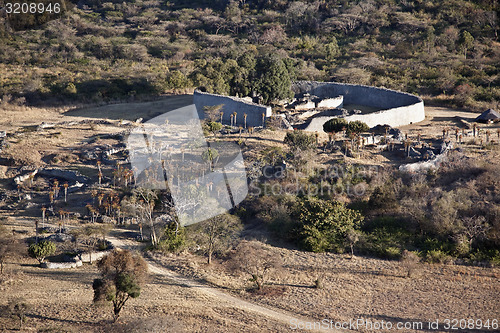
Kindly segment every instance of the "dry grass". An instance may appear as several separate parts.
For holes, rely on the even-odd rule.
[[[285,270],[270,280],[272,288],[261,294],[250,291],[251,284],[246,275],[234,274],[226,270],[223,261],[207,267],[204,258],[189,254],[161,258],[164,264],[185,275],[202,279],[217,287],[247,299],[296,314],[321,319],[389,318],[386,320],[430,320],[450,318],[498,319],[500,279],[500,270],[460,266],[422,265],[414,277],[406,278],[407,273],[399,262],[362,258],[351,259],[342,255],[305,253],[281,248],[273,248],[274,252],[283,258]],[[111,326],[111,309],[97,309],[92,304],[92,280],[98,275],[95,267],[87,266],[74,270],[43,270],[35,266],[35,261],[27,259],[17,264],[10,264],[7,269],[12,271],[0,286],[0,306],[6,305],[11,298],[23,297],[32,305],[26,325],[26,331],[81,332],[132,331],[138,327],[144,331],[167,324],[163,317],[171,318],[173,327],[192,332],[284,332],[289,330],[284,326],[225,305],[165,278],[155,276],[145,288],[141,297],[129,301],[122,312],[122,324]],[[75,168],[86,168],[90,175],[95,176],[95,167],[75,162],[73,151],[86,146],[88,139],[98,134],[122,132],[123,128],[113,125],[78,125],[35,132],[26,132],[9,140],[9,148],[1,154],[11,158],[18,164],[53,164],[56,157],[60,165]],[[143,117],[138,112],[145,112],[145,117],[154,116],[163,109],[160,102],[151,113],[143,104],[132,105],[125,109],[114,106],[77,110],[66,113],[64,108],[34,109],[19,107],[4,109],[0,127],[14,133],[22,127],[38,125],[42,122],[57,122],[83,119],[110,112],[115,119],[132,119]],[[443,108],[427,108],[428,119],[422,123],[403,127],[403,132],[415,135],[419,130],[425,138],[440,136],[443,127],[455,126],[455,115],[472,118],[477,115]],[[284,131],[265,130],[246,140],[245,157],[253,158],[268,146],[283,146]],[[363,158],[349,161],[368,164],[393,165],[393,160],[376,152],[367,152]],[[0,190],[12,188],[11,177],[17,173],[17,167],[0,166]],[[0,317],[0,331],[14,330],[17,324],[4,313]],[[326,164],[341,156],[321,153],[316,163]],[[1,216],[15,214],[7,223],[14,223],[24,211],[0,211]],[[489,161],[495,164],[499,156],[498,150],[487,152]],[[468,154],[473,157],[486,154],[484,150],[474,147]],[[314,289],[314,282],[320,275],[324,276],[322,289]],[[96,144],[101,145],[117,143],[111,139],[97,139]],[[75,194],[71,199],[83,201],[82,197]],[[481,125],[493,129],[500,125]],[[39,217],[39,210],[29,213]],[[238,134],[229,140],[238,140]]]
[[[497,318],[500,301],[498,295],[500,270],[474,267],[420,264],[413,276],[407,278],[407,268],[399,262],[357,257],[351,259],[349,255],[317,254],[279,248],[274,248],[275,255],[284,259],[284,269],[271,280],[269,292],[255,293],[246,275],[234,274],[224,268],[224,261],[213,267],[204,264],[204,259],[190,255],[163,258],[164,264],[186,275],[202,279],[250,300],[281,309],[300,315],[318,319],[327,318],[338,320],[357,319],[361,317],[375,319],[389,316],[393,320],[431,320],[451,318],[477,318],[487,319]],[[323,278],[323,289],[314,289],[314,282],[321,274]]]

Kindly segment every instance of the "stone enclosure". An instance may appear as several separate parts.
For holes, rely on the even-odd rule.
[[[425,119],[424,103],[421,98],[414,95],[389,89],[358,85],[330,82],[298,81],[293,84],[292,89],[297,95],[311,95],[319,97],[319,101],[314,102],[310,101],[295,105],[295,110],[308,112],[309,110],[320,109],[327,110],[318,114],[311,114],[302,128],[310,132],[323,131],[323,124],[333,118],[342,116],[342,112],[335,112],[345,104],[361,105],[378,109],[379,111],[346,115],[345,120],[350,121],[360,120],[371,127],[387,124],[392,127],[397,127],[419,122]],[[263,113],[267,118],[273,115],[271,107],[257,104],[242,98],[212,94],[196,90],[194,94],[194,103],[197,108],[200,118],[204,118],[204,107],[223,104],[223,122],[229,125],[232,112],[237,112],[236,126],[244,126],[244,114],[247,115],[246,126],[262,126]]]
[[[292,88],[296,94],[301,94],[308,93],[326,99],[342,95],[344,104],[352,104],[363,105],[380,109],[380,111],[369,113],[351,115],[344,118],[348,121],[352,121],[359,120],[366,123],[370,127],[387,124],[392,127],[397,127],[419,122],[425,119],[424,103],[421,98],[414,95],[387,89],[368,86],[328,82],[300,81],[294,83]],[[322,124],[335,117],[329,116],[311,117],[309,124],[305,128],[306,131],[323,131]]]

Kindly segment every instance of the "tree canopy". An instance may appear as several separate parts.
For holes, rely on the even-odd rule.
[[[337,251],[342,249],[347,232],[350,230],[359,228],[364,218],[358,211],[347,208],[344,204],[339,202],[320,199],[313,197],[306,197],[299,201],[295,218],[302,224],[301,234],[304,247],[308,250],[316,252],[331,251]]]
[[[148,271],[146,263],[143,258],[133,254],[127,250],[115,250],[101,259],[97,265],[102,278],[95,279],[93,283],[94,295],[94,303],[105,302],[111,302],[113,306],[113,318],[115,322],[119,317],[121,310],[129,298],[136,298],[140,296],[141,286]]]

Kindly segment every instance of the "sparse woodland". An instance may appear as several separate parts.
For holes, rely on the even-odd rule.
[[[455,120],[426,119],[426,125],[414,124],[396,144],[385,136],[374,146],[366,147],[360,134],[370,131],[366,124],[335,119],[324,124],[325,133],[281,130],[282,117],[262,118],[262,127],[246,127],[246,113],[231,113],[231,125],[222,122],[222,105],[207,108],[202,128],[210,147],[172,152],[157,146],[147,168],[139,176],[129,163],[124,138],[138,123],[123,119],[70,121],[48,127],[19,125],[2,138],[0,196],[1,220],[13,230],[0,226],[0,288],[14,267],[38,279],[42,269],[33,264],[88,254],[90,261],[80,278],[71,269],[60,275],[74,283],[86,278],[84,294],[93,286],[95,304],[111,303],[113,323],[125,312],[132,319],[110,324],[116,332],[166,329],[180,333],[180,317],[188,322],[214,317],[214,328],[227,318],[227,312],[191,315],[186,307],[160,309],[155,302],[187,302],[183,282],[164,284],[163,277],[146,280],[148,263],[163,264],[170,273],[181,273],[214,287],[303,316],[324,316],[341,309],[353,316],[373,308],[379,291],[383,314],[401,298],[386,299],[390,281],[406,292],[411,284],[421,297],[429,297],[429,284],[444,282],[446,291],[458,300],[471,285],[491,296],[487,287],[496,288],[500,263],[500,129],[497,124],[466,126]],[[177,1],[87,1],[60,1],[63,11],[57,15],[17,16],[0,14],[0,108],[14,112],[39,107],[95,104],[153,99],[161,95],[191,93],[196,87],[214,93],[256,97],[274,106],[291,97],[290,82],[297,80],[337,81],[391,88],[421,95],[426,103],[474,111],[500,107],[498,0],[466,1],[462,0],[274,1],[253,0]],[[243,155],[250,189],[247,198],[231,211],[196,224],[183,226],[178,215],[195,215],[199,198],[212,189],[226,191],[228,186],[190,184],[192,195],[183,202],[174,202],[175,185],[198,178],[183,163],[188,154],[198,154],[202,177],[220,166],[226,143],[237,144]],[[446,140],[455,145],[439,168],[422,173],[397,172],[398,165],[412,162],[411,149],[426,146],[432,154]],[[34,173],[18,185],[11,183],[22,165],[38,169],[47,166],[80,171],[86,186],[75,188],[75,182]],[[28,307],[32,302],[16,297],[2,303],[17,327],[25,324],[27,314],[43,312],[47,317],[33,315],[27,319],[45,321],[52,314]],[[147,260],[127,250],[114,252],[97,261],[93,252],[111,249],[107,236],[142,251]],[[110,311],[91,318],[80,308],[71,325],[97,325],[109,320]],[[161,183],[165,174],[173,180],[165,190],[143,188],[136,185]],[[432,127],[436,121],[458,127],[429,130],[426,136],[420,133],[425,126]],[[459,280],[461,270],[474,273],[463,286]],[[176,295],[156,297],[163,289],[175,290]],[[447,292],[431,296],[447,304]],[[361,285],[374,295],[358,297]],[[489,300],[484,304],[474,299],[486,309],[499,300]],[[236,118],[245,120],[245,127],[236,127]],[[356,306],[361,300],[367,303],[366,310]],[[403,307],[397,315],[409,316]],[[421,262],[457,265],[425,265]],[[135,316],[136,307],[145,311]],[[458,307],[460,316],[468,311]]]
[[[90,1],[65,2],[63,14],[55,21],[53,16],[39,17],[35,21],[12,16],[0,18],[0,63],[2,74],[0,92],[3,102],[34,105],[45,103],[98,102],[156,96],[163,93],[189,91],[199,86],[211,92],[243,96],[259,95],[265,103],[290,97],[288,85],[291,80],[332,80],[393,88],[423,96],[428,102],[477,110],[489,107],[498,108],[500,97],[498,60],[500,56],[498,33],[498,0],[399,1],[387,0],[353,1],[168,1]],[[30,66],[30,71],[20,70],[24,66]]]

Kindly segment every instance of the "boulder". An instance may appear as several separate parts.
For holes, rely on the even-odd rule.
[[[45,238],[45,240],[55,242],[72,242],[74,239],[74,237],[68,234],[62,233],[56,233]]]
[[[87,252],[85,253],[83,253],[78,256],[81,262],[90,263],[90,257],[92,257],[92,262],[94,262],[100,259],[110,253],[112,251],[101,251],[97,252],[92,252],[91,255]]]
[[[34,171],[26,173],[27,174],[21,175],[20,175],[14,178],[14,181],[16,185],[19,185],[23,183],[31,177],[33,177],[38,173],[38,169],[35,169]]]
[[[78,172],[76,171],[57,169],[59,168],[52,168],[48,169],[44,168],[43,169],[39,169],[38,174],[43,176],[52,177],[63,179],[69,181],[83,183],[88,183],[89,181],[88,177],[82,175]]]
[[[409,149],[409,156],[413,158],[419,158],[421,157],[421,153],[415,149],[415,148],[411,146]]]
[[[54,269],[61,269],[76,268],[82,266],[83,264],[81,260],[76,260],[72,262],[45,262],[41,264],[42,269],[43,268]]]

